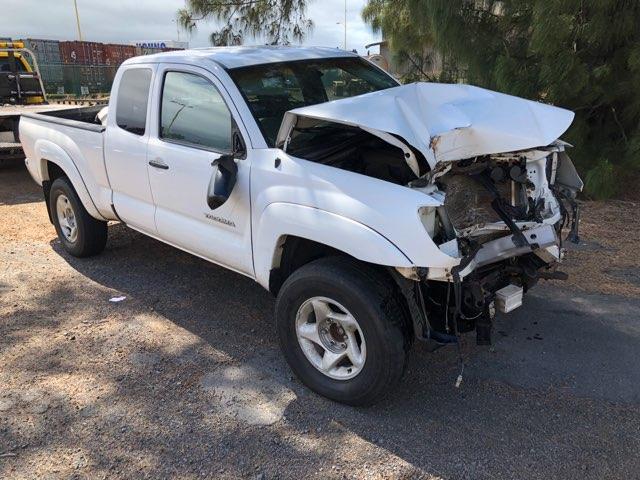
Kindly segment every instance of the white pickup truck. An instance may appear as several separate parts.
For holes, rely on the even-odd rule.
[[[400,379],[413,339],[455,345],[461,333],[476,330],[478,344],[489,344],[494,312],[507,312],[521,305],[523,295],[539,278],[562,277],[555,267],[563,255],[562,228],[570,224],[570,236],[577,237],[578,211],[574,197],[583,185],[559,138],[572,122],[573,112],[470,86],[420,83],[401,86],[384,71],[354,54],[327,48],[231,47],[166,53],[127,60],[117,72],[107,112],[89,108],[72,112],[23,115],[19,131],[30,173],[43,189],[50,218],[66,251],[78,257],[98,254],[105,247],[109,221],[119,221],[138,231],[251,278],[277,296],[276,321],[281,348],[291,368],[306,385],[331,399],[354,405],[373,403]]]

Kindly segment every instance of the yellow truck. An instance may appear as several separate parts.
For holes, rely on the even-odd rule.
[[[43,84],[39,72],[37,60],[34,54],[24,46],[24,42],[0,41],[0,164],[9,160],[19,160],[24,158],[18,135],[18,126],[21,113],[40,113],[44,111],[68,109],[69,106],[48,104]]]
[[[23,42],[0,42],[0,102],[4,104],[41,104],[46,102],[43,85],[41,81],[35,55],[29,50],[25,48]]]

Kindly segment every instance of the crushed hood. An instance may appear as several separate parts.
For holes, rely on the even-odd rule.
[[[282,147],[300,118],[333,122],[362,128],[383,138],[394,135],[422,153],[432,168],[438,163],[484,155],[517,151],[549,145],[563,134],[571,124],[575,113],[568,110],[468,85],[458,84],[414,83],[353,97],[295,109],[286,113],[279,131],[276,145]]]

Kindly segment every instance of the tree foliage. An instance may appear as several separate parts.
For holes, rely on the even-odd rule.
[[[640,168],[640,0],[368,0],[362,16],[374,29],[383,33],[398,58],[410,68],[405,81],[423,80],[463,81],[496,90],[565,107],[576,112],[576,118],[565,138],[575,146],[572,156],[586,179],[588,191],[595,196],[612,194],[631,170],[636,176]],[[314,24],[306,16],[307,0],[186,0],[186,6],[178,12],[179,24],[190,31],[203,21],[215,21],[222,26],[210,35],[213,45],[240,45],[249,37],[266,39],[271,44],[286,44],[302,40]],[[434,47],[442,57],[444,69],[437,79],[429,75],[425,63],[425,49]]]
[[[306,33],[313,28],[313,22],[306,17],[307,0],[186,0],[186,6],[179,10],[177,16],[179,25],[188,31],[194,30],[199,22],[208,21],[214,21],[222,26],[210,35],[210,43],[215,46],[228,45],[241,45],[247,37],[256,38],[264,38],[269,44],[289,44],[295,41],[301,42],[305,37]]]
[[[609,196],[631,171],[637,174],[640,166],[640,2],[632,0],[370,0],[362,16],[376,30],[381,30],[400,59],[419,57],[426,44],[432,45],[444,55],[445,61],[441,80],[448,81],[462,77],[467,82],[508,93],[565,107],[576,112],[576,119],[566,135],[566,140],[575,145],[572,156],[587,179],[587,191],[594,196]],[[412,79],[420,76],[419,69],[412,68]]]

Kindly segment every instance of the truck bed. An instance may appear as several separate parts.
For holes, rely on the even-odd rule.
[[[96,218],[109,219],[114,216],[111,207],[111,192],[104,162],[103,150],[105,126],[95,122],[95,115],[104,106],[91,106],[50,112],[22,114],[20,124],[20,138],[26,158],[26,165],[32,176],[39,184],[48,179],[46,162],[38,160],[43,158],[53,161],[69,176],[76,187],[77,192],[90,214]]]
[[[93,130],[102,131],[99,124],[95,124],[95,117],[97,113],[104,105],[81,107],[57,104],[41,104],[37,105],[14,105],[0,106],[0,162],[21,160],[25,157],[17,133],[20,116],[33,116],[41,120],[64,124],[78,128],[89,128]]]

